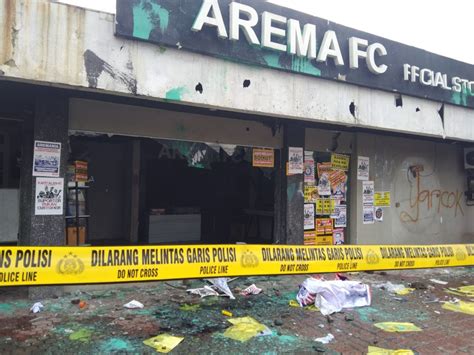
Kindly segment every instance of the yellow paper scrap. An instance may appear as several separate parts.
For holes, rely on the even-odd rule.
[[[459,302],[453,303],[444,303],[442,307],[444,309],[450,310],[456,312],[466,313],[467,314],[474,315],[474,302],[465,302],[460,300]]]
[[[381,329],[388,332],[405,332],[418,331],[422,331],[421,329],[412,323],[392,322],[383,322],[381,323],[377,323],[373,325],[380,329]]]
[[[268,328],[251,317],[242,317],[238,318],[229,319],[228,321],[234,325],[230,327],[224,332],[224,336],[234,340],[237,340],[243,342],[247,341],[252,338],[256,336],[263,331]]]
[[[300,305],[296,300],[290,300],[289,302],[289,306],[291,307],[300,308],[304,308],[305,310],[314,311],[319,311],[320,309],[313,304],[308,306],[302,307]]]
[[[394,350],[381,348],[372,346],[368,346],[368,353],[366,354],[377,355],[412,355],[415,353],[411,350],[407,349],[400,349]]]
[[[399,295],[407,295],[414,291],[416,289],[412,288],[406,288],[402,289],[398,291],[396,291],[396,294]]]
[[[143,341],[144,344],[153,348],[158,352],[164,353],[168,353],[176,347],[184,338],[182,337],[178,337],[167,334],[162,334],[157,336],[156,336]]]
[[[465,296],[470,298],[474,298],[474,285],[470,285],[468,286],[464,286],[456,288],[449,288],[445,289],[447,293],[453,294],[459,296]]]

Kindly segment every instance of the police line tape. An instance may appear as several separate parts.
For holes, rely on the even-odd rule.
[[[468,266],[474,265],[474,244],[448,245],[325,246],[243,245],[148,246],[120,247],[0,247],[0,286],[111,283],[200,278],[270,275],[280,275],[404,269]]]

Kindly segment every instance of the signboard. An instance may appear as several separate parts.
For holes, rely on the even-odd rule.
[[[160,0],[117,0],[116,35],[124,37],[191,51],[252,65],[256,65],[331,80],[342,80],[346,83],[414,96],[474,108],[474,66],[364,32],[333,23],[329,21],[263,1],[243,0],[236,2],[229,0],[182,0],[178,1]]]
[[[272,168],[274,167],[274,150],[272,149],[255,148],[254,147],[252,157],[253,155],[252,164],[253,167]]]
[[[35,201],[35,215],[63,215],[64,178],[45,178],[40,177],[36,178]]]
[[[391,205],[391,195],[390,191],[386,191],[384,192],[375,192],[374,195],[374,206],[379,207],[390,207]]]
[[[350,157],[346,155],[338,154],[333,153],[332,155],[331,153],[331,164],[333,169],[341,170],[346,171],[349,169],[349,165]]]
[[[61,156],[61,143],[40,141],[34,141],[33,168],[33,176],[59,177],[60,162]]]

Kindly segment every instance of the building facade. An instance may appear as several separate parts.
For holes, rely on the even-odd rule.
[[[274,5],[251,1],[182,1],[178,10],[176,2],[161,0],[118,1],[117,16],[46,1],[7,0],[0,7],[0,158],[0,242],[24,245],[51,245],[78,244],[109,245],[171,243],[399,244],[462,243],[474,240],[473,159],[468,150],[474,146],[474,67]]]

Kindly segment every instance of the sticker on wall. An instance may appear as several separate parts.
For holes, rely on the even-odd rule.
[[[330,217],[334,218],[334,227],[337,228],[345,228],[347,225],[347,207],[344,205],[336,205],[335,208],[334,214]]]
[[[374,182],[372,181],[363,181],[363,194],[362,199],[363,205],[368,205],[373,206],[374,204]]]
[[[357,180],[361,180],[365,181],[369,180],[370,159],[369,157],[359,156],[358,157],[357,176]]]
[[[350,156],[340,154],[336,154],[334,153],[332,154],[331,155],[331,164],[333,169],[343,170],[344,171],[348,171],[349,167]]]
[[[381,207],[390,207],[391,205],[391,193],[388,191],[384,191],[386,192],[374,192],[374,206]]]
[[[274,150],[272,149],[257,148],[253,148],[252,161],[252,166],[255,167],[270,168],[274,168]]]
[[[36,178],[35,201],[35,215],[62,215],[63,213],[64,178],[47,178],[39,177]]]
[[[315,163],[313,158],[311,157],[305,156],[304,165],[304,183],[308,185],[315,185]]]
[[[295,147],[289,147],[289,153],[288,160],[289,164],[288,173],[291,174],[302,174],[304,169],[304,165],[303,148]]]
[[[336,245],[343,245],[344,243],[344,229],[334,229],[333,232],[333,244]]]
[[[307,203],[317,203],[317,196],[318,198],[317,187],[315,186],[305,186],[304,191],[304,202]]]
[[[315,217],[315,211],[314,204],[310,203],[312,204],[304,204],[304,230],[310,230],[315,229],[315,220],[314,215]]]
[[[374,207],[372,206],[363,206],[363,224],[374,224],[375,219],[374,214]]]
[[[384,212],[382,207],[376,207],[375,210],[374,214],[375,216],[375,221],[379,222],[383,222],[383,216]]]
[[[322,173],[322,174],[319,179],[318,188],[318,194],[321,196],[330,196],[331,194],[331,187],[329,179],[329,174],[327,173]]]
[[[318,178],[320,178],[324,172],[329,174],[331,172],[332,168],[331,162],[326,162],[322,163],[317,163],[317,170]]]
[[[61,156],[61,143],[56,142],[36,141],[34,143],[33,168],[33,176],[55,177],[59,177],[60,162]]]

